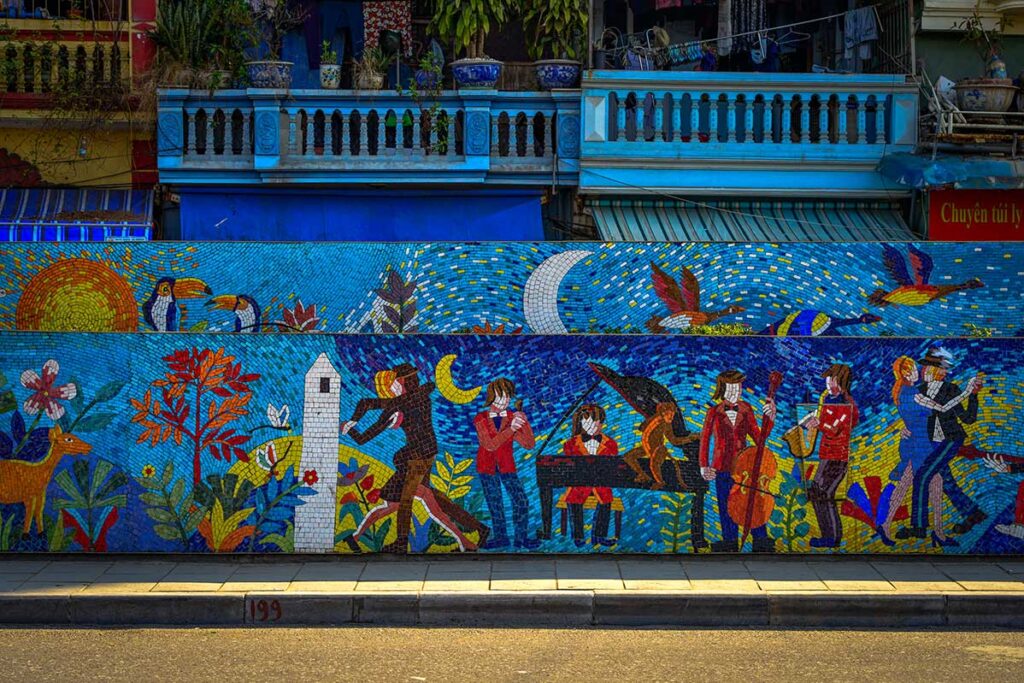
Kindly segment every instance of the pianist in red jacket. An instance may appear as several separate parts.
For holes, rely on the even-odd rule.
[[[616,542],[608,538],[608,534],[613,496],[611,487],[577,487],[568,488],[566,498],[574,543],[578,548],[586,545],[584,538],[584,505],[590,496],[594,495],[597,501],[591,539],[592,545],[613,546]],[[617,456],[619,452],[617,441],[603,433],[606,416],[604,409],[597,404],[587,404],[578,408],[573,417],[573,436],[564,444],[563,453],[568,456]]]

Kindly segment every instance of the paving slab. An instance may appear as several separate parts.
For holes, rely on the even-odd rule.
[[[357,584],[357,580],[345,581],[322,580],[310,579],[298,579],[291,582],[286,591],[290,593],[294,592],[303,593],[345,593],[354,591]]]
[[[823,562],[810,565],[814,572],[830,591],[886,592],[896,591],[895,587],[867,562]]]
[[[219,581],[161,581],[156,584],[152,590],[154,592],[171,592],[175,593],[208,592],[215,592],[219,591],[224,582]]]
[[[356,581],[365,569],[367,562],[354,562],[334,563],[318,562],[303,564],[293,578],[293,581],[305,581],[309,580],[326,581]]]
[[[112,563],[98,562],[80,562],[70,561],[68,562],[54,562],[36,572],[33,578],[42,581],[77,581],[85,582],[94,580],[103,574],[112,567]]]
[[[871,561],[871,565],[892,585],[897,592],[953,592],[964,591],[963,587],[938,570],[930,563],[920,561],[904,562],[882,561]]]
[[[0,575],[8,574],[35,573],[49,565],[52,561],[46,560],[5,559],[0,560]]]
[[[782,563],[763,560],[748,560],[743,563],[762,591],[826,591],[827,587],[808,564],[797,562],[788,562]]]
[[[989,591],[1024,592],[1024,575],[1012,574],[996,564],[968,563],[944,563],[936,568],[968,591]]]

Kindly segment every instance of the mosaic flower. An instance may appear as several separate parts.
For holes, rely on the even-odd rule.
[[[36,415],[43,410],[48,417],[55,421],[60,419],[66,411],[58,400],[70,400],[75,398],[77,394],[77,386],[72,383],[54,386],[59,369],[57,361],[50,359],[43,365],[41,378],[34,370],[25,370],[22,374],[20,380],[24,387],[34,392],[24,403],[24,409],[27,414]]]
[[[285,404],[279,409],[275,408],[272,404],[268,404],[267,409],[267,416],[269,424],[276,429],[290,429],[289,420],[290,414],[289,407]]]
[[[370,474],[372,475],[367,476],[360,481],[360,485],[365,491],[369,491],[373,488],[374,480],[374,475]]]
[[[350,491],[344,494],[340,500],[340,505],[343,506],[347,504],[353,503],[357,503],[359,499],[357,495],[354,492]]]
[[[303,477],[303,483],[309,486],[313,486],[318,482],[319,478],[317,473],[315,469],[311,470],[305,470]]]
[[[380,499],[381,491],[380,489],[373,489],[366,495],[366,499],[369,503],[373,504],[377,503]]]
[[[322,319],[316,315],[316,305],[314,304],[304,307],[300,299],[295,306],[294,310],[284,309],[283,314],[285,324],[290,327],[298,331],[303,332],[316,330]]]
[[[351,486],[362,480],[366,475],[369,469],[368,465],[364,465],[360,466],[358,462],[355,458],[351,458],[347,463],[339,463],[339,486]]]
[[[155,476],[156,471],[154,466],[150,464],[146,464],[142,469],[142,476],[146,478],[151,478]]]

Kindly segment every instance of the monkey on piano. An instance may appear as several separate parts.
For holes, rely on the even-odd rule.
[[[639,445],[625,454],[624,460],[637,475],[635,481],[640,484],[655,481],[651,488],[655,490],[663,488],[665,484],[661,472],[662,463],[670,456],[666,442],[678,447],[696,441],[700,438],[699,434],[693,434],[682,437],[676,436],[672,425],[677,409],[673,402],[658,403],[654,414],[645,420],[641,428],[641,440]],[[681,486],[685,486],[677,459],[672,458],[678,481]],[[640,457],[649,457],[650,476],[644,471],[639,462]]]

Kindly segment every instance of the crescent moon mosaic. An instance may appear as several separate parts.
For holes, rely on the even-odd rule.
[[[558,307],[558,294],[562,281],[575,265],[592,255],[593,251],[571,250],[554,255],[546,259],[531,273],[524,287],[524,318],[534,334],[568,334],[569,331],[560,318]]]
[[[454,404],[463,405],[471,402],[482,392],[482,386],[465,390],[458,387],[454,382],[451,371],[451,367],[457,358],[457,354],[450,354],[441,358],[435,367],[435,379],[436,385],[441,395]]]

